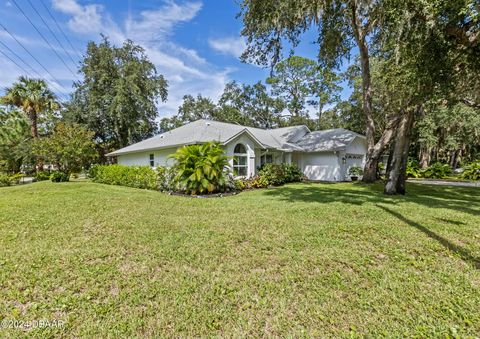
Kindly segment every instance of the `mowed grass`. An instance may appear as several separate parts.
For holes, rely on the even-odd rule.
[[[65,336],[69,337],[168,336],[259,336],[330,337],[362,336],[416,337],[448,336],[475,337],[480,335],[480,189],[426,186],[410,184],[406,197],[385,197],[381,185],[367,186],[360,184],[295,184],[275,189],[250,191],[224,198],[200,199],[169,196],[157,192],[83,182],[58,183],[43,182],[0,189],[0,318],[26,321],[42,319],[66,321],[64,328],[0,329],[0,336]]]

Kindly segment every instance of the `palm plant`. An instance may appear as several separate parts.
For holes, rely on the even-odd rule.
[[[197,194],[217,192],[225,190],[228,185],[228,175],[225,169],[229,166],[228,159],[219,143],[213,142],[209,142],[201,145],[190,145],[179,148],[176,152],[169,157],[175,159],[174,169],[176,173],[174,179],[181,190],[189,194]]]
[[[19,171],[22,162],[28,157],[30,142],[28,122],[22,113],[17,111],[7,111],[0,109],[0,170],[14,172]]]
[[[27,117],[30,123],[31,134],[34,139],[38,138],[38,116],[46,110],[51,109],[58,109],[59,105],[53,92],[48,87],[45,81],[40,79],[32,79],[22,76],[11,87],[7,88],[4,96],[0,98],[1,103],[14,106],[21,109]]]

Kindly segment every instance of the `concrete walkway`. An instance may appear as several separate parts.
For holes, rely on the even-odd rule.
[[[480,182],[462,182],[458,181],[458,182],[454,181],[438,180],[431,180],[413,179],[415,180],[410,179],[406,182],[413,183],[423,184],[434,185],[448,186],[467,187],[480,187]]]

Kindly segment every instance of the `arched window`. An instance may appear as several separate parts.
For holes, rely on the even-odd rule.
[[[240,143],[235,146],[234,150],[233,165],[233,172],[234,176],[247,176],[248,168],[248,157],[246,148],[242,143],[241,145]]]

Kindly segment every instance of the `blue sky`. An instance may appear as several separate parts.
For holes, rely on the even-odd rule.
[[[169,92],[168,101],[159,105],[159,116],[168,116],[175,113],[184,94],[201,94],[217,100],[227,82],[233,80],[246,83],[252,83],[266,78],[268,70],[240,62],[238,58],[245,46],[245,41],[239,36],[243,24],[235,17],[240,8],[235,0],[194,0],[190,1],[168,0],[0,0],[0,22],[47,70],[43,69],[0,25],[0,40],[13,51],[7,50],[0,42],[0,50],[6,54],[34,76],[38,77],[37,73],[48,80],[54,90],[63,98],[72,91],[72,82],[78,75],[71,73],[68,68],[76,71],[80,53],[84,52],[86,43],[91,40],[98,41],[101,33],[107,35],[113,43],[118,45],[128,38],[143,46],[159,72],[169,80]],[[0,88],[4,88],[25,72],[0,52]],[[316,56],[316,46],[310,42],[307,35],[297,54],[313,58]],[[43,4],[49,9],[69,41],[61,34]],[[23,15],[22,10],[46,39],[47,43]],[[65,50],[59,44],[43,22],[42,18],[55,34]],[[29,69],[17,56],[25,60],[34,70]]]

